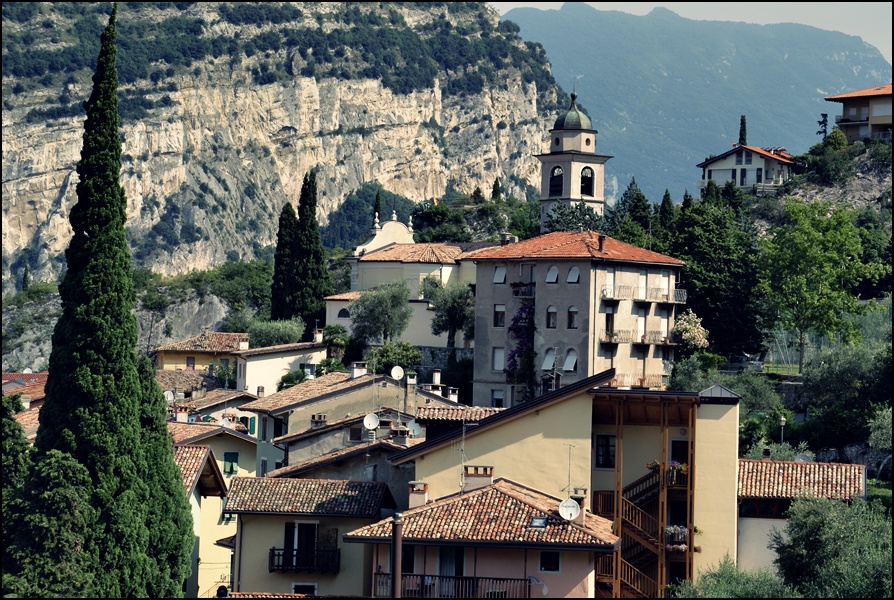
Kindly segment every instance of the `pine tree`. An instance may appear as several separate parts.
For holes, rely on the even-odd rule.
[[[147,526],[149,491],[143,477],[147,470],[140,426],[141,386],[137,370],[135,302],[130,253],[125,234],[126,199],[118,178],[121,170],[121,146],[117,100],[116,41],[117,4],[113,6],[109,22],[102,35],[92,94],[84,104],[86,117],[81,158],[78,164],[77,202],[69,214],[73,235],[65,254],[67,271],[59,288],[63,311],[53,331],[46,394],[35,444],[35,465],[23,507],[37,532],[53,521],[53,549],[26,540],[14,546],[23,578],[23,589],[41,589],[47,559],[72,566],[78,576],[59,583],[66,586],[63,595],[95,597],[145,597],[150,593],[149,578],[154,576],[153,561],[148,557],[149,533]],[[52,488],[66,480],[72,493]]]
[[[294,251],[296,259],[295,280],[296,314],[305,324],[305,339],[313,339],[314,329],[325,322],[325,297],[331,294],[333,288],[325,251],[322,245],[316,216],[317,204],[317,194],[316,173],[310,172],[305,175],[299,200],[298,217],[298,229]]]
[[[271,291],[271,320],[288,320],[297,315],[296,294],[296,275],[297,263],[295,251],[299,225],[297,217],[291,203],[286,202],[281,211],[277,236],[277,242],[274,260],[274,270]]]
[[[746,119],[746,115],[741,115],[740,120],[740,125],[738,145],[742,146],[747,145],[747,138]]]
[[[146,468],[142,476],[149,489],[148,511],[149,541],[147,552],[150,559],[150,574],[147,590],[150,598],[177,598],[183,596],[183,584],[190,575],[190,562],[194,539],[191,509],[183,483],[180,469],[174,461],[173,444],[167,429],[166,402],[162,391],[155,378],[155,371],[148,357],[143,356],[138,363],[138,374],[141,387],[141,426]]]
[[[4,540],[10,540],[15,530],[13,522],[15,518],[14,499],[22,491],[30,466],[30,448],[22,427],[15,419],[15,415],[23,410],[20,393],[2,397],[2,532]],[[8,552],[3,552],[3,573],[4,585],[3,596],[7,595],[6,576],[14,576],[15,563]]]

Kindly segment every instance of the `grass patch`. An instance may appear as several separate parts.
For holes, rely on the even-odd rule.
[[[877,499],[883,503],[890,513],[892,503],[892,482],[887,480],[887,482],[874,479],[867,479],[867,500],[870,501]]]

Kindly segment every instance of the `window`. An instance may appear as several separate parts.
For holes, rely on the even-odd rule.
[[[708,180],[712,180],[713,178],[713,172],[710,168],[708,171],[708,177],[707,175]]]
[[[493,314],[493,327],[498,328],[505,327],[505,304],[495,304]]]
[[[615,435],[596,434],[596,449],[594,457],[594,469],[600,469],[615,468]]]
[[[268,420],[266,416],[262,416],[261,418],[260,437],[259,435],[261,441],[268,441]]]
[[[558,267],[554,265],[550,266],[547,272],[545,282],[548,283],[557,283],[558,277]]]
[[[243,372],[244,365],[242,363],[238,363],[237,366],[237,377],[238,379],[242,379],[244,377]]]
[[[195,357],[187,357],[186,360],[186,369],[189,370],[195,370]]]
[[[349,427],[348,440],[354,442],[359,442],[363,440],[362,436],[363,428],[359,426]]]
[[[549,196],[561,196],[563,192],[563,182],[564,170],[559,166],[557,166],[552,169],[549,183]]]
[[[317,584],[313,583],[292,583],[292,594],[305,594],[313,596],[317,595]]]
[[[593,196],[594,184],[594,175],[592,169],[586,166],[581,173],[581,180],[580,191],[581,195]],[[589,139],[587,139],[587,143],[589,146]]]
[[[402,574],[411,574],[415,573],[415,548],[411,546],[405,546],[401,556],[402,557],[401,566]]]
[[[577,372],[577,352],[573,349],[571,349],[567,352],[563,368],[565,372]]]
[[[349,310],[348,312],[347,308],[341,308],[337,314],[337,318],[342,319],[349,319],[350,317]]]
[[[261,458],[260,465],[260,471],[258,475],[259,477],[263,477],[266,476],[268,469],[268,463],[267,458]]]
[[[237,515],[230,513],[225,513],[227,502],[227,497],[224,495],[221,499],[221,524],[227,524],[235,521]]]
[[[560,552],[556,551],[540,551],[539,570],[541,572],[560,573]]]
[[[569,270],[567,277],[566,282],[571,284],[575,284],[579,283],[580,273],[580,269],[576,266],[572,266]]]
[[[491,389],[491,406],[495,408],[504,408],[504,390],[500,389]]]
[[[763,179],[763,169],[761,168],[757,168],[756,171],[756,183],[762,183]]]
[[[506,267],[501,265],[502,266],[495,266],[494,271],[493,283],[498,284],[505,284],[506,280]]]
[[[734,182],[736,181],[736,176],[737,172],[735,168],[734,168],[732,169],[731,170],[731,175],[730,180]]]
[[[238,471],[239,452],[223,452],[223,458],[224,466],[223,471],[224,475],[229,476],[235,475]]]
[[[555,306],[550,306],[547,308],[546,321],[546,329],[553,329],[557,328],[557,310]]]
[[[544,361],[542,366],[542,370],[552,370],[555,364],[556,352],[555,348],[550,348],[546,350]]]
[[[578,310],[576,306],[572,306],[568,308],[567,319],[567,329],[578,329]]]
[[[740,171],[740,181],[739,186],[744,186],[746,182],[747,174],[747,169],[743,168]]]
[[[750,151],[746,151],[745,154],[745,164],[748,165],[752,164],[753,158],[753,153]]]
[[[492,371],[504,371],[504,347],[493,347],[492,352]]]
[[[735,164],[738,165],[742,165],[743,163],[743,151],[742,153],[741,151],[736,153],[735,158]]]

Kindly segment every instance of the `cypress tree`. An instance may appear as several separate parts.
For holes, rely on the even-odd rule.
[[[742,146],[747,145],[747,138],[746,119],[746,115],[741,115],[740,120],[740,124],[739,137],[738,144]]]
[[[126,199],[118,178],[121,170],[121,146],[117,100],[116,41],[117,4],[113,6],[109,22],[102,35],[92,94],[84,104],[86,116],[76,192],[78,199],[68,216],[74,234],[66,251],[66,274],[59,288],[63,311],[53,331],[46,394],[35,444],[34,490],[43,486],[47,492],[62,479],[72,479],[72,491],[54,503],[35,493],[26,498],[24,509],[36,524],[58,520],[62,531],[72,531],[72,542],[54,550],[68,555],[61,558],[63,564],[76,565],[79,576],[66,583],[65,595],[95,597],[144,597],[150,594],[149,578],[156,576],[154,560],[149,557],[148,519],[150,494],[144,477],[148,471],[140,422],[142,391],[137,368],[135,302],[130,253],[125,234]],[[21,566],[42,562],[47,549],[18,546]],[[90,506],[59,513],[61,506],[85,495]]]
[[[322,245],[316,216],[317,204],[317,194],[316,173],[310,172],[305,175],[299,200],[298,217],[298,229],[294,253],[296,258],[295,287],[297,314],[305,324],[305,339],[313,339],[314,327],[323,325],[325,321],[325,297],[332,293],[333,288],[325,251]]]
[[[274,262],[274,269],[271,290],[271,320],[287,320],[296,316],[297,312],[295,293],[297,286],[296,274],[297,262],[294,252],[298,233],[298,220],[291,203],[287,202],[283,207],[280,214]]]

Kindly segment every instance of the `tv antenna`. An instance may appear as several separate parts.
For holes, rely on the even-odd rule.
[[[571,490],[571,461],[572,449],[577,446],[571,444],[563,444],[568,446],[568,483],[566,487],[561,491],[567,491]]]

